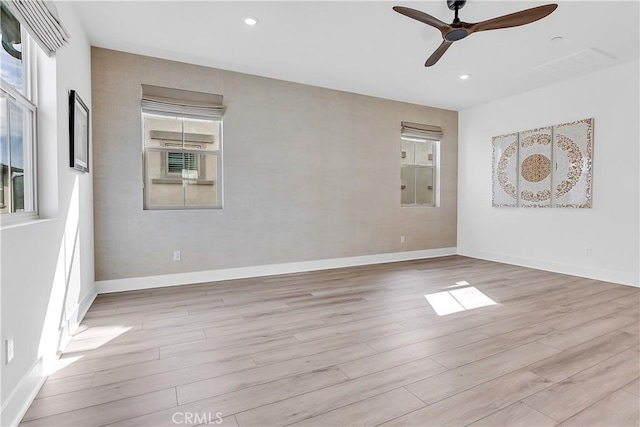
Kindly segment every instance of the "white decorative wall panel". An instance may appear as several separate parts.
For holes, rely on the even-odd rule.
[[[578,121],[519,132],[511,134],[493,137],[492,141],[493,155],[493,186],[492,207],[546,207],[591,208],[592,199],[593,119],[584,119]]]
[[[591,208],[592,190],[593,133],[593,119],[585,119],[580,121],[554,126],[554,136],[553,151],[556,168],[553,175],[553,207]]]
[[[519,206],[528,207],[551,207],[551,201],[552,141],[552,127],[546,127],[519,133],[519,189],[518,194],[519,202]]]
[[[515,133],[507,135],[499,136],[493,138],[493,194],[492,206],[496,207],[517,207],[517,201],[518,161],[518,134]]]

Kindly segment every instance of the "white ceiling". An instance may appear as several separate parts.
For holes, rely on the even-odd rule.
[[[112,49],[180,61],[391,99],[458,110],[547,85],[561,80],[533,68],[591,47],[613,55],[617,59],[601,66],[613,66],[639,57],[639,3],[635,1],[560,1],[558,9],[547,18],[526,26],[478,33],[456,43],[434,67],[424,68],[424,61],[441,42],[441,34],[435,29],[393,12],[392,5],[403,5],[424,11],[446,22],[453,21],[453,12],[448,9],[445,1],[322,1],[254,2],[184,1],[84,1],[73,3],[92,45]],[[476,22],[550,2],[532,1],[472,1],[459,12],[463,21]],[[244,24],[242,18],[249,15],[259,18],[260,23],[252,28]],[[472,74],[469,80],[461,82],[457,75]],[[563,41],[554,44],[549,40],[562,35]]]

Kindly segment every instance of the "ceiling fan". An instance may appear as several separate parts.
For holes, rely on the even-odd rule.
[[[420,11],[406,7],[398,6],[393,7],[394,11],[431,26],[439,30],[442,34],[443,42],[427,60],[424,66],[429,67],[434,65],[454,42],[462,39],[476,32],[520,26],[534,22],[543,18],[550,14],[557,8],[557,4],[549,4],[528,9],[491,19],[476,23],[467,23],[460,20],[458,16],[458,11],[466,4],[466,0],[447,0],[448,9],[455,11],[455,18],[451,24],[447,24],[432,16]]]

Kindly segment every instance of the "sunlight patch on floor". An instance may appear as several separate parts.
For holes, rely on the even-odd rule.
[[[59,359],[54,362],[49,366],[45,367],[44,372],[43,372],[45,376],[49,376],[69,366],[79,360],[83,358],[83,356],[76,356],[72,357],[67,357]]]
[[[442,316],[454,313],[497,304],[497,303],[473,286],[468,286],[468,282],[457,282],[452,290],[425,295],[425,297],[438,316]],[[458,287],[466,285],[466,287]]]
[[[83,332],[80,336],[76,337],[70,342],[65,351],[66,354],[78,352],[94,350],[104,345],[132,329],[130,326],[102,326],[100,327],[93,327]]]

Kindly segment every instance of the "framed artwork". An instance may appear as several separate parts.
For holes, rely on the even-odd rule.
[[[520,132],[519,137],[519,189],[518,194],[519,202],[519,206],[526,207],[551,207],[551,183],[552,161],[552,127],[543,128]]]
[[[590,208],[592,195],[593,122],[593,118],[554,126],[554,159],[557,166],[553,176],[554,206],[570,208]]]
[[[572,122],[493,137],[492,142],[493,163],[492,178],[493,184],[492,207],[592,208],[593,123],[594,118]]]
[[[79,96],[75,90],[71,90],[69,96],[69,125],[70,147],[70,167],[83,172],[89,172],[89,109]]]
[[[494,137],[492,141],[493,149],[493,190],[492,207],[516,207],[518,199],[517,197],[518,185],[518,133],[511,134]]]

